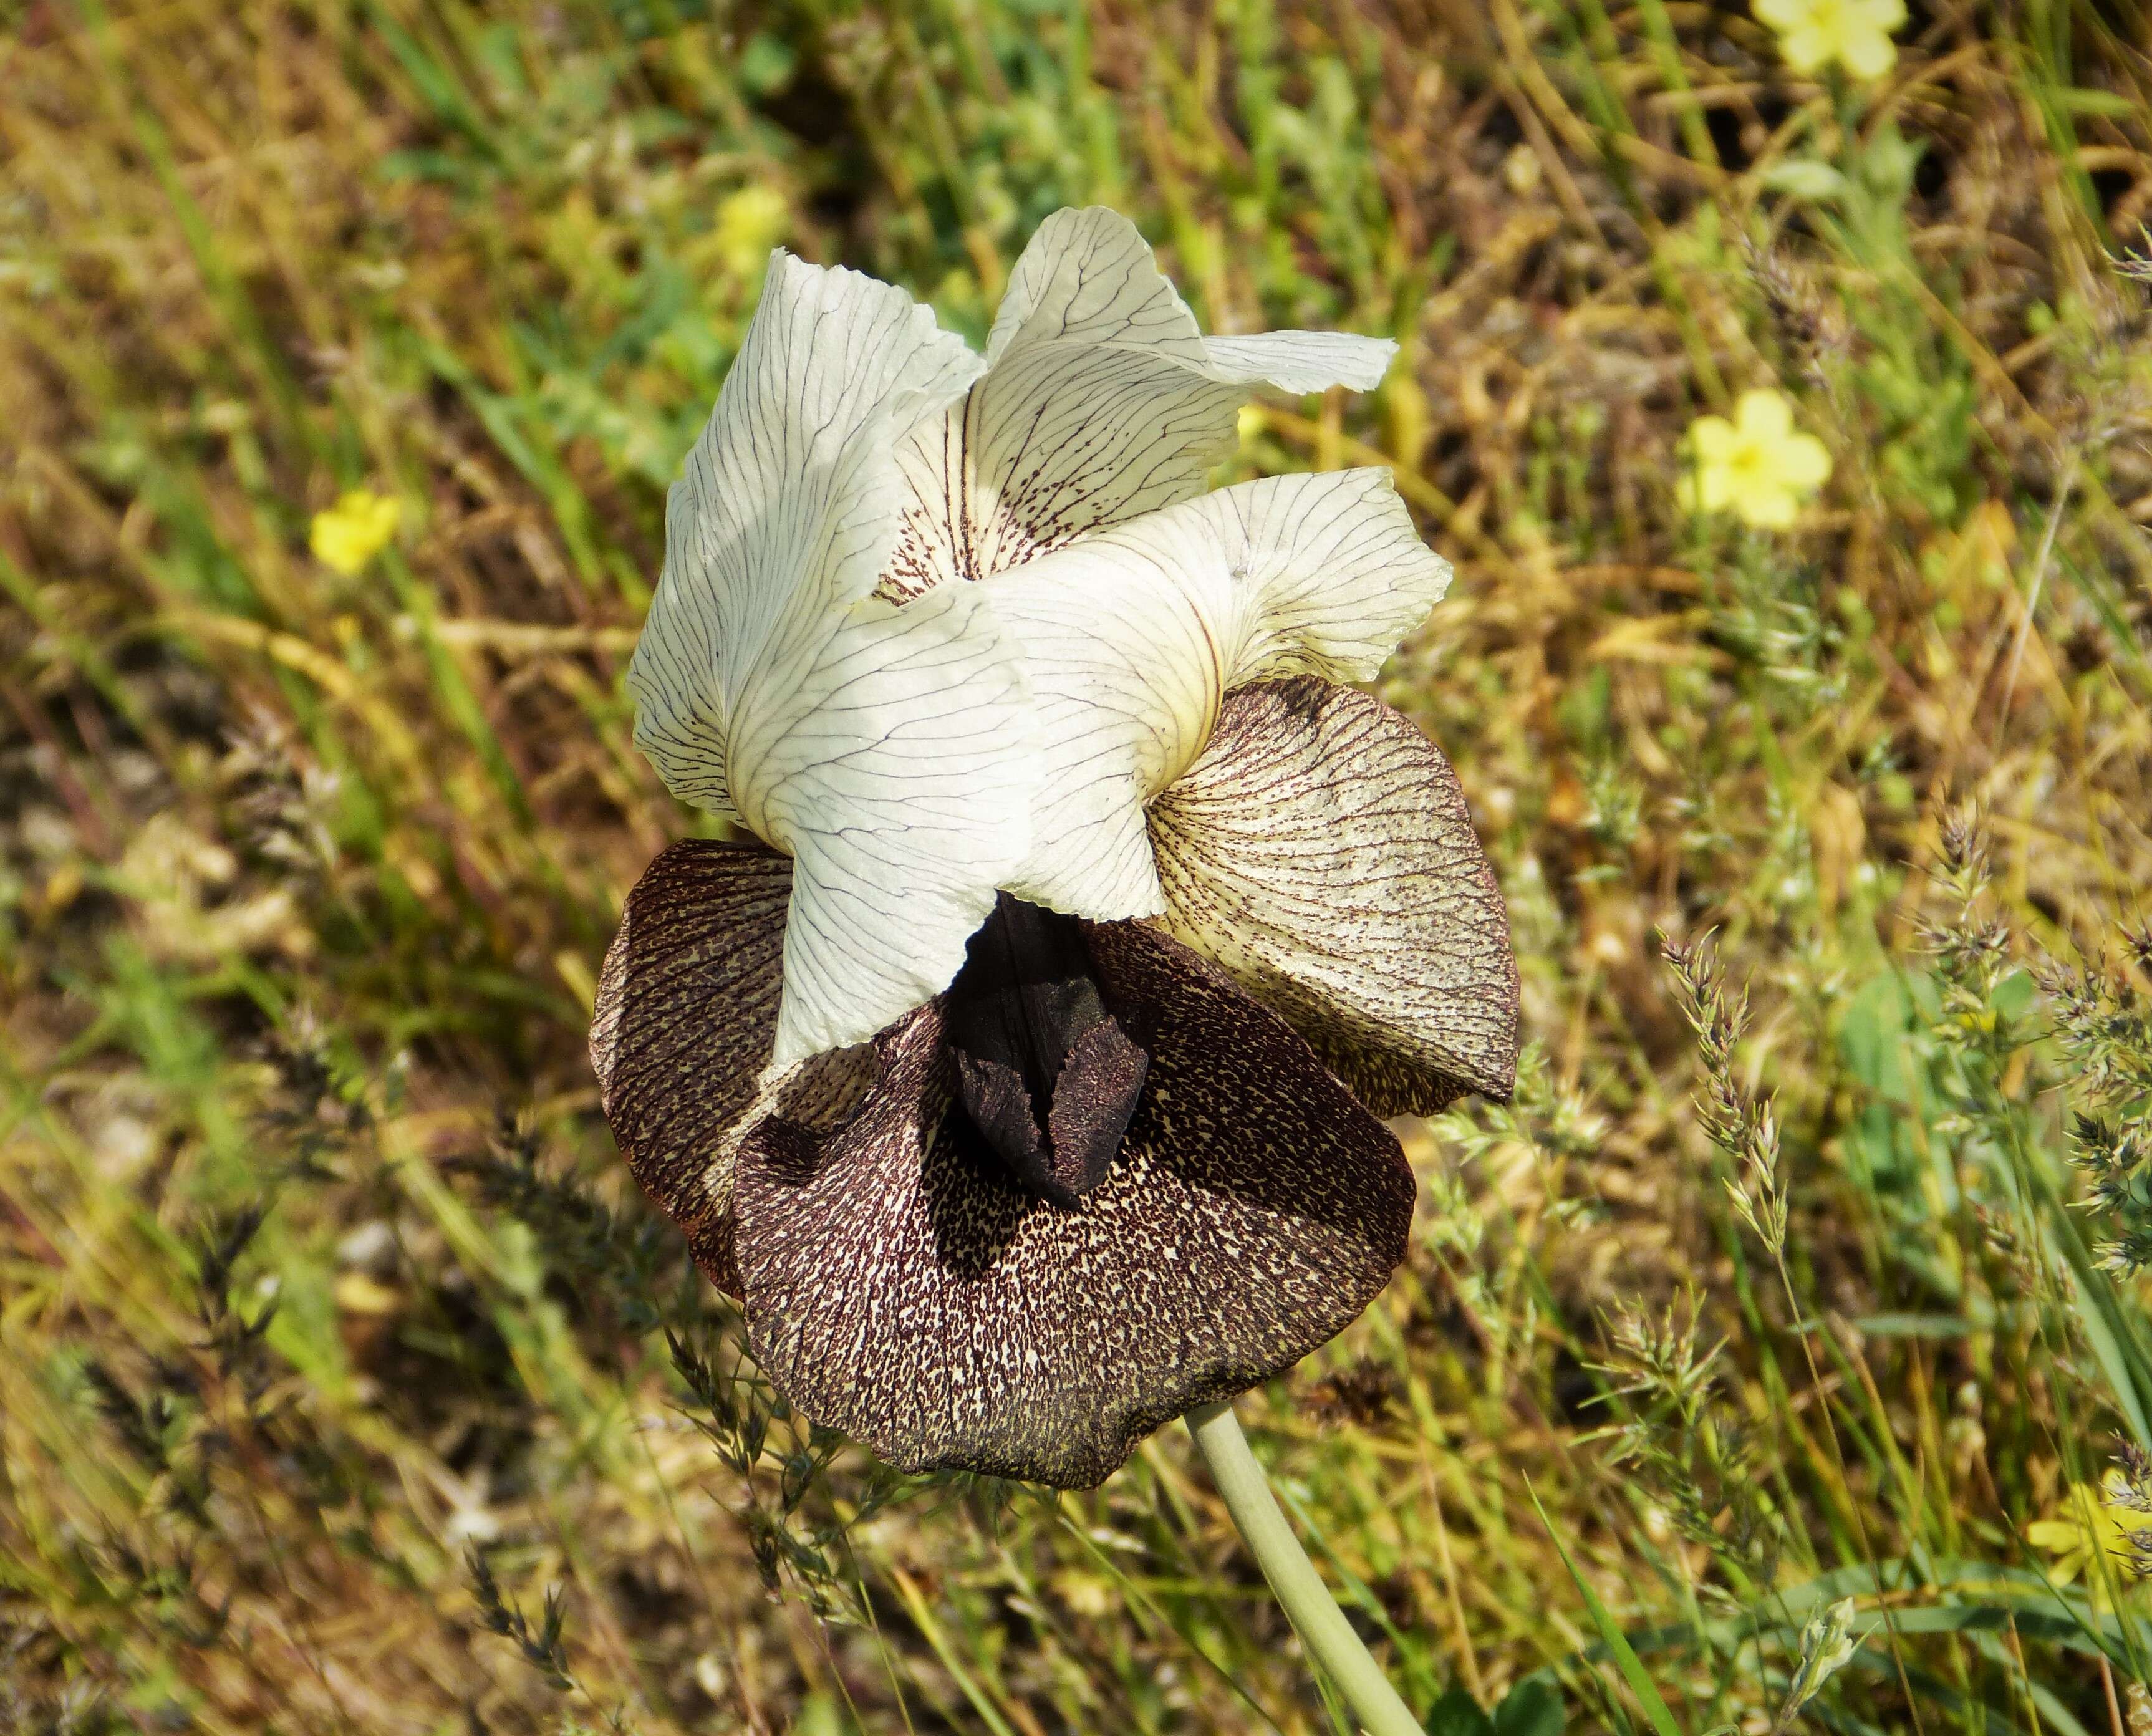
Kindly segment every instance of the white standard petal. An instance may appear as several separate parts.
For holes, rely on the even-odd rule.
[[[773,1067],[866,1037],[947,985],[1025,840],[1029,724],[1022,673],[982,598],[957,596],[905,612],[866,599],[898,536],[900,486],[892,452],[897,434],[963,392],[980,363],[902,292],[851,272],[810,266],[775,255],[760,306],[711,418],[668,500],[667,564],[628,677],[637,706],[637,739],[677,795],[729,813],[795,860]]]
[[[912,430],[898,451],[909,491],[904,536],[884,584],[893,595],[911,595],[949,578],[982,578],[1012,567],[1103,525],[1123,521],[1200,494],[1211,469],[1235,449],[1237,410],[1256,383],[1300,394],[1341,384],[1364,389],[1378,383],[1396,347],[1386,340],[1299,331],[1207,340],[1133,224],[1114,211],[1095,207],[1058,211],[1043,223],[1018,263],[989,340],[987,373],[958,404]]]
[[[1447,589],[1450,567],[1423,544],[1386,470],[1363,470],[1264,480],[1212,493],[1100,532],[998,579],[988,589],[1002,625],[1021,652],[1038,705],[1041,772],[1030,851],[1006,887],[1030,901],[1099,921],[1159,915],[1165,906],[1145,820],[1144,804],[1180,776],[1204,749],[1228,690],[1261,677],[1311,673],[1334,680],[1367,680]]]
[[[1205,340],[1208,365],[1222,377],[1246,383],[1266,383],[1284,392],[1305,395],[1341,385],[1359,392],[1379,386],[1398,348],[1393,342],[1347,333],[1287,331]]]
[[[784,984],[770,1069],[773,1074],[822,1050],[863,1040],[947,987],[963,960],[966,942],[992,909],[996,887],[1024,854],[1031,834],[1028,804],[1038,774],[1032,750],[1033,717],[1021,667],[996,622],[991,597],[979,587],[949,586],[900,607],[870,597],[799,658],[772,658],[742,696],[732,736],[738,754],[759,766],[758,802],[749,819],[766,838],[794,856],[793,886],[784,941]]]

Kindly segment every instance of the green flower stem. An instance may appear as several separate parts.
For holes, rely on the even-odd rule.
[[[1424,1736],[1424,1732],[1355,1632],[1291,1530],[1228,1403],[1198,1406],[1185,1419],[1222,1499],[1307,1649],[1338,1689],[1369,1736]]]

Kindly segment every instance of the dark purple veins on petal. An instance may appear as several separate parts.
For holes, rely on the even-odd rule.
[[[969,942],[967,958],[948,992],[945,1017],[963,1108],[987,1142],[1028,1191],[1058,1206],[1073,1209],[1103,1180],[1135,1110],[1148,1068],[1148,1056],[1126,1033],[1104,1003],[1079,921],[1002,895],[995,911]]]

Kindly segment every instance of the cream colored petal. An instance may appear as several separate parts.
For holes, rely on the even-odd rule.
[[[866,598],[898,534],[896,434],[962,392],[978,360],[901,292],[848,272],[811,268],[780,253],[774,260],[762,302],[709,423],[669,500],[667,561],[628,677],[638,708],[637,739],[675,793],[704,807],[731,810],[759,837],[795,857],[772,1069],[868,1036],[946,986],[1027,836],[1028,715],[1021,676],[981,595],[955,595],[904,612]]]
[[[1733,484],[1728,491],[1729,504],[1742,520],[1755,528],[1780,530],[1792,527],[1797,517],[1798,504],[1794,495],[1779,481],[1770,479],[1743,478]]]
[[[1704,464],[1695,472],[1695,498],[1699,510],[1707,513],[1725,510],[1731,504],[1736,490],[1736,480],[1739,473],[1730,464]]]
[[[1725,419],[1716,415],[1698,417],[1690,426],[1689,437],[1694,457],[1703,464],[1722,462],[1731,455],[1736,441],[1736,434],[1733,424]]]
[[[855,604],[836,629],[797,658],[770,660],[740,698],[732,739],[740,759],[756,767],[756,780],[739,805],[749,824],[795,859],[784,945],[784,989],[770,1068],[775,1072],[822,1050],[864,1040],[947,987],[963,960],[966,941],[992,908],[996,888],[1021,860],[1031,835],[1028,805],[1036,779],[1033,715],[1021,669],[983,589],[952,586],[900,607],[873,597]]]
[[[1196,760],[1230,688],[1266,674],[1310,673],[1343,680],[1369,678],[1446,589],[1450,569],[1423,544],[1386,471],[1371,470],[1271,479],[1224,490],[1105,530],[999,579],[990,587],[999,616],[1024,660],[1038,703],[1043,781],[1033,806],[1033,847],[1007,888],[1022,897],[1099,921],[1158,914],[1164,902],[1143,821],[1142,805]]]
[[[832,612],[869,591],[897,534],[891,447],[896,432],[958,396],[979,370],[978,358],[901,291],[850,272],[812,267],[780,251],[774,255],[759,306],[709,420],[668,496],[666,563],[627,679],[637,707],[637,741],[676,794],[698,806],[726,812],[742,769],[725,764],[728,710],[760,662],[825,631]]]
[[[1305,395],[1342,386],[1358,391],[1370,391],[1380,384],[1398,348],[1393,342],[1347,333],[1285,331],[1205,340],[1208,365],[1223,377],[1244,382],[1267,383],[1282,392]]]
[[[1780,50],[1789,69],[1804,75],[1814,74],[1832,58],[1836,50],[1836,38],[1812,22],[1804,22],[1788,30],[1779,39]]]
[[[1377,1114],[1428,1114],[1470,1090],[1506,1099],[1514,1084],[1519,987],[1504,904],[1450,769],[1439,751],[1404,718],[1367,694],[1309,677],[1239,687],[1228,695],[1203,756],[1149,808],[1149,830],[1165,895],[1165,929],[1226,968],[1255,997],[1278,1011]]]
[[[989,336],[986,358],[989,368],[1015,348],[1047,341],[1126,343],[1158,350],[1199,366],[1204,359],[1203,338],[1193,314],[1156,265],[1150,247],[1129,219],[1106,206],[1057,210],[1038,226],[1016,264]]]
[[[1195,496],[1237,442],[1236,415],[1251,386],[1266,383],[1293,393],[1378,383],[1395,345],[1345,334],[1290,332],[1207,340],[1131,222],[1109,209],[1061,211],[1042,224],[1018,262],[989,341],[987,373],[961,404],[912,430],[898,451],[908,490],[904,535],[885,581],[885,593],[906,596],[952,578],[985,578],[1099,528]]]

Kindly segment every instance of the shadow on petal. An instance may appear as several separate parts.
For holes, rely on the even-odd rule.
[[[835,1125],[872,1078],[871,1053],[863,1048],[820,1055],[768,1092],[758,1093],[758,1078],[772,1055],[781,983],[780,962],[792,872],[789,859],[759,845],[687,839],[660,852],[630,893],[601,976],[589,1045],[603,1109],[628,1166],[651,1199],[683,1227],[698,1263],[718,1287],[737,1294],[728,1216],[733,1148],[741,1123],[752,1114],[780,1110],[805,1125]]]
[[[1349,1095],[1292,1029],[1174,941],[1125,923],[1089,931],[1101,984],[1150,1051],[1150,1076],[1121,1150],[1099,1187],[1074,1210],[1051,1205],[1024,1190],[957,1108],[938,1005],[921,1008],[880,1039],[883,1075],[850,1124],[829,1135],[765,1121],[741,1141],[734,1199],[738,1266],[755,1354],[793,1404],[906,1469],[953,1466],[1068,1487],[1094,1486],[1119,1465],[1146,1434],[1197,1404],[1231,1396],[1288,1367],[1348,1325],[1386,1282],[1405,1250],[1415,1185],[1394,1138]]]

